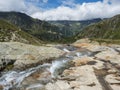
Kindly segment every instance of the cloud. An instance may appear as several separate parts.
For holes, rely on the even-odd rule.
[[[95,18],[106,18],[111,17],[117,14],[120,14],[120,0],[104,0],[102,3],[101,1],[88,3],[79,4],[71,3],[71,2],[74,2],[70,0],[71,1],[70,3],[67,4],[71,5],[70,4],[75,6],[73,7],[66,6],[66,3],[67,5],[66,1],[62,3],[65,3],[60,6],[56,8],[48,10],[41,12],[37,12],[31,15],[32,17],[37,18],[44,20],[83,20]]]
[[[34,4],[36,3],[37,4],[45,4],[49,1],[47,0],[27,0],[25,1],[30,2]]]
[[[88,3],[83,3],[81,4],[75,3],[75,0],[61,0],[62,4],[56,8],[52,8],[46,9],[36,4],[40,4],[43,3],[47,5],[47,4],[49,0],[0,0],[0,11],[16,11],[23,12],[35,18],[37,18],[43,20],[83,20],[95,18],[106,18],[111,17],[117,14],[120,14],[120,0],[103,0],[102,2],[100,1]]]
[[[74,0],[63,0],[62,3],[62,5],[67,6],[68,6],[72,7],[76,5]]]
[[[47,0],[26,0],[26,1],[34,3],[40,3],[38,2],[43,3],[41,2],[46,3],[49,1]]]
[[[0,10],[2,11],[6,10],[4,11],[7,11],[12,10],[10,11],[15,10],[22,10],[26,9],[26,7],[24,1],[25,0],[1,0],[0,3]],[[17,5],[17,3],[18,3],[18,4]]]
[[[43,0],[44,3],[47,3],[49,1],[47,0]]]
[[[40,10],[41,9],[37,7],[31,3],[26,0],[0,0],[0,11],[14,11],[23,12],[27,14],[32,14],[36,12],[39,12]],[[31,1],[32,1],[33,0],[31,0]]]

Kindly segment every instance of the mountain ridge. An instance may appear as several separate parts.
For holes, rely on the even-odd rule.
[[[19,12],[0,12],[0,19],[2,19],[10,23],[14,24],[18,27],[20,28],[24,31],[32,35],[41,40],[46,41],[54,41],[55,39],[59,39],[63,38],[63,36],[61,32],[62,31],[59,31],[57,27],[48,23],[47,22],[36,19],[33,18],[23,13]]]
[[[20,42],[30,44],[34,44],[39,45],[43,42],[41,41],[29,34],[23,31],[19,28],[14,25],[3,20],[0,20],[0,42],[9,42],[13,41],[16,42]]]
[[[96,39],[94,38],[99,39],[120,39],[120,14],[117,15],[111,18],[107,19],[104,20],[95,24],[89,26],[82,30],[76,37],[76,39],[83,38],[92,38]]]
[[[89,25],[92,24],[96,23],[102,20],[103,19],[97,18],[96,19],[86,20],[61,20],[51,21],[49,20],[48,22],[61,28],[64,30],[66,29],[70,30],[73,34],[71,35],[74,35],[78,33],[84,28]]]
[[[68,40],[69,42],[71,38],[77,33],[85,27],[90,24],[95,23],[101,21],[101,19],[97,19],[82,21],[75,21],[77,22],[69,21],[56,21],[58,22],[52,21],[43,21],[36,19],[33,18],[23,13],[19,12],[0,12],[0,19],[6,20],[8,22],[14,24],[22,30],[26,32],[43,41],[48,42],[66,42]]]

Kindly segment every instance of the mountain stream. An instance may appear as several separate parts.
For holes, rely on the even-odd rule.
[[[70,67],[71,65],[70,66],[70,61],[74,59],[75,57],[79,57],[91,55],[91,52],[85,50],[83,51],[77,51],[77,48],[70,46],[70,48],[68,47],[56,47],[58,48],[65,51],[66,52],[66,56],[65,54],[64,56],[57,59],[53,61],[51,62],[53,63],[45,63],[45,64],[30,68],[26,70],[22,71],[16,71],[12,70],[7,72],[3,72],[5,73],[0,77],[0,84],[3,88],[3,90],[15,90],[18,88],[23,87],[22,84],[25,79],[31,76],[31,75],[40,71],[42,71],[42,73],[44,72],[48,72],[47,73],[46,77],[40,78],[39,81],[38,83],[34,83],[34,85],[32,81],[31,83],[28,87],[27,89],[30,89],[36,87],[42,87],[43,84],[47,84],[48,82],[52,81],[57,78],[59,78],[59,76],[63,71],[65,69]],[[45,80],[43,81],[45,82],[41,81],[40,83],[40,80]],[[12,89],[15,88],[16,88],[16,89]]]

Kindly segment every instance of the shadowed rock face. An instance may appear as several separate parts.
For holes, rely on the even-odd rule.
[[[7,67],[7,66],[12,65],[14,64],[15,60],[9,59],[1,59],[0,64],[0,71],[1,71]]]

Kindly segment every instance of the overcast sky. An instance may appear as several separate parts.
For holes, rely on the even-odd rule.
[[[117,14],[120,14],[120,0],[0,0],[0,11],[16,11],[25,13],[35,18],[37,18],[43,20],[83,20],[97,18],[108,18],[113,16]]]

